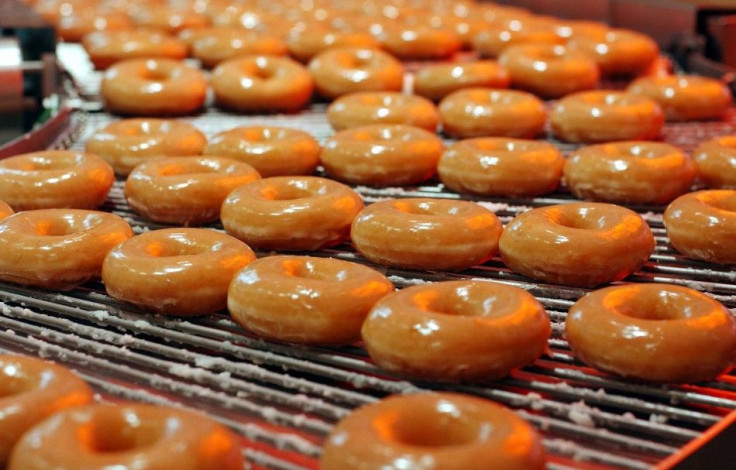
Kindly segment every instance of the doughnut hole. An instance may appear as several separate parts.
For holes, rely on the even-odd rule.
[[[637,292],[630,292],[622,291],[618,293],[609,295],[606,301],[606,305],[619,314],[638,319],[647,320],[658,320],[662,321],[699,318],[711,312],[712,308],[709,304],[693,304],[694,297],[686,292],[645,290]]]
[[[412,303],[423,311],[453,316],[500,318],[512,314],[519,306],[518,296],[514,291],[498,290],[490,294],[477,286],[472,284],[458,287],[440,296],[435,291],[426,291],[418,293],[412,297]]]
[[[440,400],[435,403],[425,403],[421,406],[406,409],[402,413],[388,414],[380,417],[375,421],[374,426],[379,435],[385,440],[413,447],[451,447],[466,445],[479,440],[487,430],[482,423],[467,416],[461,417],[458,409],[451,401]]]
[[[178,420],[170,418],[159,422],[149,419],[143,419],[130,410],[121,411],[110,409],[103,412],[95,414],[90,422],[82,425],[78,428],[76,433],[82,444],[89,452],[101,454],[123,453],[138,450],[142,450],[157,443],[168,433],[168,429],[173,429],[181,425]]]

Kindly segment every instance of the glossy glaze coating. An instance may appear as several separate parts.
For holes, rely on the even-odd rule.
[[[360,339],[360,330],[364,319],[377,301],[394,290],[393,284],[382,274],[366,266],[336,259],[299,256],[273,256],[257,260],[242,269],[231,282],[228,293],[228,309],[232,317],[245,328],[259,335],[270,339],[301,344],[332,345],[350,344]]]
[[[564,179],[572,192],[577,198],[611,202],[660,205],[667,203],[690,189],[696,174],[696,168],[691,158],[677,147],[662,143],[638,141],[623,142],[594,145],[580,148],[570,153],[564,167]]]
[[[448,58],[460,50],[462,45],[460,37],[452,30],[448,28],[436,28],[424,25],[412,25],[394,29],[388,29],[379,35],[379,40],[384,49],[401,60],[431,60]]]
[[[499,58],[499,63],[508,70],[514,87],[526,90],[544,98],[557,98],[571,93],[594,88],[599,82],[599,72],[597,64],[584,53],[560,45],[535,43],[511,46],[505,49]]]
[[[451,191],[464,192],[492,196],[535,196],[554,191],[559,184],[565,159],[557,148],[545,142],[527,140],[487,137],[461,140],[449,146],[440,159],[437,169],[441,180]]]
[[[408,287],[377,302],[363,324],[362,335],[365,347],[376,364],[385,369],[405,376],[431,380],[473,380],[496,379],[506,376],[514,369],[531,363],[545,351],[551,328],[549,319],[542,305],[531,295],[519,288],[498,283],[462,280],[436,283]]]
[[[464,88],[484,87],[489,88],[508,88],[511,81],[508,71],[496,62],[489,60],[479,60],[477,61],[445,64],[444,63],[425,65],[416,72],[413,84],[413,90],[415,94],[425,97],[434,101],[438,101],[454,91]]]
[[[545,454],[540,438],[531,426],[505,407],[484,399],[452,393],[424,393],[389,397],[379,402],[361,407],[339,422],[328,437],[321,461],[321,470],[361,470],[380,468],[409,468],[419,470],[538,470],[545,468]]]
[[[217,103],[221,106],[239,111],[252,112],[294,112],[303,108],[311,99],[314,87],[314,83],[308,71],[300,64],[288,58],[262,55],[236,58],[220,63],[212,73],[211,82]]]
[[[473,40],[473,49],[482,57],[497,58],[508,47],[513,45],[534,43],[551,44],[563,44],[564,40],[557,35],[553,29],[549,28],[531,28],[513,29],[506,25],[491,25],[483,31],[477,34]]]
[[[163,5],[152,2],[148,2],[140,5],[136,5],[129,13],[137,27],[160,31],[174,34],[182,30],[190,28],[203,28],[209,26],[210,22],[208,16],[202,12],[195,11],[193,8],[186,8],[183,4],[177,5]]]
[[[514,218],[505,228],[500,238],[499,247],[504,262],[514,271],[534,279],[560,285],[590,287],[622,279],[637,270],[647,261],[655,246],[653,234],[647,224],[639,214],[623,207],[601,203],[567,203],[529,210]]]
[[[6,203],[4,201],[0,200],[0,220],[1,220],[13,214],[14,212],[12,208]]]
[[[592,31],[571,38],[569,42],[570,46],[582,51],[597,62],[603,74],[608,75],[629,75],[643,71],[655,61],[659,54],[659,47],[653,39],[643,34],[634,31],[622,29],[609,29],[596,32]]]
[[[18,444],[11,457],[8,470],[40,470],[44,469],[71,470],[77,469],[94,470],[120,469],[131,470],[164,470],[174,468],[181,470],[240,470],[244,467],[241,450],[236,437],[226,428],[213,420],[201,414],[181,409],[141,404],[97,404],[67,410],[44,421],[29,432]]]
[[[90,387],[81,379],[64,367],[36,358],[12,355],[0,355],[0,430],[0,464],[4,468],[15,444],[26,431],[49,416],[66,408],[83,405],[92,401],[93,393]]]
[[[348,186],[324,178],[303,176],[267,178],[240,186],[229,195],[223,204],[221,212],[221,220],[227,232],[244,241],[254,248],[297,251],[302,250],[313,250],[337,244],[348,238],[352,220],[363,207],[363,202],[360,196]]]
[[[367,206],[353,221],[351,232],[352,241],[359,252],[368,259],[379,264],[414,269],[445,270],[461,270],[484,262],[495,254],[502,227],[497,217],[492,212],[473,202],[422,198],[381,201]]]
[[[736,319],[721,303],[699,292],[685,287],[666,284],[633,284],[605,288],[586,295],[571,307],[566,320],[566,334],[573,352],[585,362],[601,370],[622,376],[657,382],[695,382],[713,379],[731,365],[736,351]]]
[[[199,59],[204,67],[212,68],[224,61],[238,57],[249,55],[282,56],[287,54],[286,44],[278,37],[258,33],[241,28],[208,28],[208,33],[198,33],[191,46],[191,54],[194,58]]]
[[[696,149],[692,155],[698,171],[698,179],[704,184],[709,187],[715,188],[736,189],[736,136],[733,135],[720,137],[701,143]]]
[[[287,39],[287,46],[289,54],[298,61],[305,63],[309,62],[316,55],[328,49],[340,47],[380,48],[380,43],[372,36],[366,33],[358,32],[342,31],[330,28],[316,26],[308,23],[309,25],[296,31],[292,31]]]
[[[320,155],[320,159],[327,173],[336,179],[350,183],[377,186],[412,184],[427,180],[436,173],[437,163],[444,149],[443,141],[433,133],[413,126],[376,124],[339,131],[325,142]]]
[[[264,177],[291,175],[308,175],[313,173],[319,162],[320,146],[316,139],[306,132],[289,128],[265,126],[243,126],[221,132],[212,137],[204,150],[205,155],[221,156],[240,160],[252,166]]]
[[[439,108],[443,131],[447,135],[460,138],[488,136],[497,136],[523,138],[532,138],[542,131],[547,117],[544,103],[533,95],[525,92],[509,90],[498,90],[486,88],[468,88],[456,91],[446,96],[439,104]]]
[[[326,50],[315,56],[309,63],[308,68],[314,80],[316,92],[329,100],[348,93],[360,91],[401,91],[403,84],[404,72],[403,65],[393,56],[380,50],[354,47],[339,47]]]
[[[663,221],[672,245],[687,257],[711,262],[729,264],[736,264],[736,190],[727,190],[705,190],[686,194],[673,201],[666,209]]]
[[[124,60],[138,58],[166,58],[178,60],[185,58],[187,54],[187,49],[186,45],[174,37],[156,31],[135,29],[131,30],[95,32],[84,37],[82,43],[96,69],[106,69],[115,63]]]
[[[101,158],[93,154],[74,151],[41,151],[7,158],[0,160],[0,199],[7,203],[16,211],[49,208],[68,208],[93,209],[99,206],[106,200],[108,192],[114,181],[113,168]]]
[[[121,217],[108,213],[76,209],[44,209],[17,213],[0,221],[0,279],[9,282],[54,289],[69,289],[88,280],[99,277],[104,257],[112,247],[133,235],[132,229]]]
[[[727,86],[718,80],[700,76],[684,75],[671,75],[669,76],[653,76],[640,78],[632,82],[627,89],[627,92],[648,97],[658,102],[664,112],[667,121],[686,121],[722,118],[732,103],[732,96]]]
[[[62,39],[66,42],[80,42],[85,35],[99,31],[119,31],[128,30],[133,28],[133,23],[127,16],[118,14],[111,12],[88,10],[83,10],[72,15],[68,15],[60,17],[55,27],[58,37]]]
[[[102,81],[100,91],[106,107],[110,111],[118,114],[138,116],[162,116],[191,114],[203,107],[206,95],[207,83],[201,71],[182,62],[170,59],[128,59],[115,64],[106,71]]]
[[[260,178],[259,172],[246,163],[228,158],[209,156],[196,156],[194,157],[162,157],[139,164],[128,177],[125,184],[125,196],[132,209],[152,221],[186,226],[202,224],[219,220],[221,205],[229,193],[237,187]]]
[[[132,303],[144,309],[163,314],[181,316],[210,314],[226,307],[227,287],[237,271],[255,259],[255,255],[246,244],[226,234],[209,229],[193,228],[171,228],[144,232],[114,247],[105,258],[102,267],[102,278],[108,294],[114,298]]]
[[[556,135],[566,141],[592,143],[625,140],[651,140],[659,137],[664,121],[664,115],[660,107],[654,100],[629,93],[607,90],[595,90],[574,93],[559,100],[553,108],[550,118],[551,125]]]
[[[430,101],[422,97],[394,92],[358,92],[344,95],[332,102],[327,109],[327,118],[334,129],[339,131],[344,129],[375,124],[404,124],[418,127],[434,133],[439,123],[439,115],[435,105]]]
[[[188,123],[181,121],[152,118],[132,118],[113,122],[97,132],[86,141],[86,150],[103,158],[112,165],[116,173],[126,176],[137,165],[154,157],[167,156],[188,156],[201,154],[207,142],[205,135],[194,126]]]

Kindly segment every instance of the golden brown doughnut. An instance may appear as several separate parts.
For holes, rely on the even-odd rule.
[[[369,205],[353,221],[351,232],[352,241],[358,251],[370,261],[383,265],[413,269],[444,270],[461,270],[484,262],[495,254],[502,229],[501,223],[493,213],[474,202],[421,198],[382,201]]]
[[[204,67],[211,68],[227,60],[243,56],[253,55],[274,56],[283,56],[288,52],[285,43],[277,37],[258,33],[240,28],[208,28],[207,32],[197,33],[197,38],[192,42],[191,53],[194,58],[199,59]]]
[[[205,14],[180,6],[157,5],[153,3],[144,4],[131,11],[131,17],[136,25],[141,28],[160,31],[174,34],[186,29],[207,27],[210,23],[209,18]]]
[[[696,174],[696,168],[691,158],[679,149],[669,144],[654,142],[631,141],[593,145],[579,148],[571,152],[564,165],[564,178],[571,191],[577,198],[611,202],[642,204],[666,204],[690,189]]]
[[[83,37],[82,43],[96,69],[106,69],[115,63],[124,60],[138,58],[167,58],[177,60],[185,58],[187,54],[186,45],[174,37],[155,31],[135,29],[131,30],[94,32]]]
[[[445,392],[393,396],[376,403],[363,406],[339,422],[328,437],[321,460],[322,470],[357,470],[369,466],[373,468],[400,468],[407,461],[412,468],[419,468],[420,462],[431,462],[434,468],[446,470],[474,470],[490,468],[497,470],[540,470],[545,468],[545,453],[540,438],[531,426],[505,407],[484,399]]]
[[[108,192],[114,181],[113,168],[101,158],[93,154],[73,151],[58,151],[54,150],[29,153],[7,158],[0,160],[0,198],[17,211],[30,209],[63,208],[93,209],[98,207],[106,200]]]
[[[448,147],[439,160],[437,169],[440,179],[450,190],[492,196],[536,196],[554,191],[559,185],[565,159],[559,150],[551,144],[537,141],[486,137],[459,141]]]
[[[227,158],[210,156],[195,156],[191,157],[162,157],[139,164],[129,175],[125,184],[125,196],[131,208],[149,220],[162,223],[184,225],[182,226],[198,225],[219,220],[221,205],[229,193],[237,187],[260,178],[259,173],[251,166],[243,162]]]
[[[313,173],[319,162],[320,146],[316,139],[304,131],[288,128],[260,126],[244,126],[221,132],[212,137],[204,150],[204,155],[222,156],[242,161],[252,166],[264,177],[294,175],[308,175]]]
[[[423,25],[415,25],[392,29],[388,29],[379,35],[379,41],[385,50],[401,60],[428,60],[448,58],[460,50],[462,46],[461,39],[453,30],[446,28],[439,28]]]
[[[176,60],[168,59],[130,59],[115,63],[105,72],[100,91],[107,109],[114,113],[139,116],[185,115],[193,113],[203,107],[206,95],[207,85],[201,71]]]
[[[286,57],[258,56],[247,56],[228,60],[219,64],[212,73],[211,82],[217,103],[226,108],[247,112],[294,112],[300,110],[310,101],[314,87],[314,83],[308,71],[300,64]]]
[[[540,281],[570,286],[590,287],[622,279],[639,269],[647,260],[654,249],[655,243],[651,230],[640,215],[624,207],[601,203],[568,203],[533,209],[516,216],[505,228],[499,242],[499,249],[504,263],[515,272]]]
[[[328,99],[332,99],[351,92],[364,91],[401,91],[403,85],[404,71],[402,64],[395,58],[387,53],[376,49],[353,47],[339,47],[326,50],[315,56],[309,63],[308,68],[314,80],[316,91],[322,96]]]
[[[718,188],[736,189],[736,136],[730,135],[709,140],[701,143],[694,151],[693,158],[698,170],[698,179],[704,184],[709,187]]]
[[[0,427],[2,431],[0,438],[0,464],[4,469],[13,448],[24,433],[45,418],[66,408],[83,405],[92,401],[93,393],[90,387],[74,373],[62,366],[36,358],[17,355],[0,355]]]
[[[53,289],[69,289],[88,280],[99,277],[104,257],[112,247],[133,235],[132,229],[121,217],[108,213],[77,209],[43,209],[17,213],[0,221],[0,278],[4,281]]]
[[[462,280],[412,286],[385,297],[377,302],[363,324],[362,335],[365,347],[376,364],[382,368],[401,375],[426,380],[467,380],[496,379],[506,376],[514,369],[531,363],[545,351],[551,330],[550,320],[541,304],[530,294],[519,288],[499,283]]]
[[[242,452],[237,439],[228,429],[202,414],[182,409],[143,404],[122,403],[118,404],[96,404],[66,410],[42,422],[27,433],[13,451],[8,470],[35,470],[83,468],[88,469],[136,468],[150,470],[176,467],[181,470],[241,470],[243,466]]]
[[[651,140],[659,137],[664,121],[664,115],[660,107],[654,100],[629,93],[607,90],[595,90],[574,93],[559,100],[553,108],[550,118],[552,128],[559,137],[566,141],[592,143],[623,140]]]
[[[472,62],[445,64],[433,64],[424,66],[414,75],[413,92],[437,102],[454,91],[464,88],[484,87],[489,88],[508,88],[511,80],[507,70],[494,61],[486,60],[481,60]]]
[[[688,193],[674,200],[666,209],[663,220],[671,243],[676,249],[687,257],[711,262],[729,264],[736,264],[736,201],[736,190],[707,190]]]
[[[287,40],[287,47],[290,55],[300,62],[307,63],[316,55],[330,48],[342,47],[379,48],[380,44],[377,39],[366,33],[341,31],[330,28],[318,27],[308,27],[291,32]]]
[[[326,141],[320,155],[320,160],[327,173],[335,179],[349,183],[379,186],[415,184],[427,180],[435,174],[438,161],[444,149],[443,141],[433,133],[413,126],[375,124],[340,131]]]
[[[484,88],[467,88],[450,93],[439,104],[439,109],[443,132],[449,136],[461,138],[487,136],[497,136],[527,138],[534,137],[542,131],[546,120],[546,110],[543,102],[529,93],[511,90],[499,90]]]
[[[569,45],[574,48],[579,49],[597,62],[603,75],[626,75],[635,74],[644,70],[656,60],[659,54],[659,47],[653,39],[643,34],[634,31],[622,29],[607,29],[609,30],[594,31],[590,30],[583,34],[576,35],[569,40]]]
[[[363,321],[374,304],[380,299],[394,290],[393,284],[382,274],[366,266],[336,259],[299,256],[273,256],[257,260],[242,269],[231,282],[228,293],[228,309],[232,317],[245,328],[265,338],[301,344],[332,345],[350,344],[360,339],[360,331]]]
[[[86,141],[86,151],[100,156],[113,166],[116,173],[126,176],[137,165],[153,157],[166,156],[188,156],[201,154],[207,143],[205,135],[191,124],[181,121],[150,118],[132,118],[113,122],[100,130]]]
[[[221,219],[226,231],[255,248],[293,251],[314,250],[338,244],[349,237],[351,221],[364,205],[360,196],[347,186],[324,178],[304,176],[266,178],[240,186],[229,195],[222,206]]]
[[[564,40],[555,34],[554,30],[547,28],[531,28],[513,29],[508,26],[490,24],[485,30],[478,33],[474,38],[472,42],[473,49],[482,57],[495,58],[500,56],[506,48],[512,45],[523,44],[537,43],[548,44],[563,44]]]
[[[566,336],[575,355],[595,368],[618,375],[655,382],[695,382],[713,379],[731,365],[736,347],[736,320],[729,310],[715,300],[693,289],[669,284],[631,284],[600,289],[581,298],[570,308],[566,323]]]
[[[732,96],[727,86],[720,81],[706,77],[690,75],[672,75],[668,76],[651,76],[639,78],[631,83],[626,92],[648,97],[658,102],[663,110],[667,121],[685,121],[715,119],[722,118],[731,105]]]
[[[439,121],[439,116],[436,106],[430,101],[419,96],[393,92],[357,92],[344,95],[332,102],[327,108],[327,118],[333,128],[339,131],[344,129],[375,124],[403,124],[418,127],[434,133],[437,129]]]
[[[62,16],[56,25],[56,31],[59,37],[65,41],[70,42],[80,42],[85,35],[99,31],[120,31],[132,29],[133,25],[132,21],[124,14],[112,12],[104,12],[88,10],[82,10],[78,14]]]
[[[197,228],[171,228],[145,232],[115,246],[106,256],[102,265],[102,278],[109,296],[161,314],[184,316],[210,314],[226,307],[228,285],[238,270],[255,259],[255,255],[246,244],[226,234],[209,229]]]

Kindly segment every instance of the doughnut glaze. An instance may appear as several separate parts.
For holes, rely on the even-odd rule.
[[[551,330],[549,318],[540,303],[524,290],[499,283],[463,280],[434,283],[409,287],[388,296],[377,302],[363,324],[362,335],[365,347],[376,364],[385,369],[400,375],[429,380],[467,380],[496,379],[507,375],[514,369],[531,363],[545,351]]]
[[[69,289],[90,279],[99,277],[103,260],[109,250],[119,243],[133,235],[132,229],[121,217],[108,213],[77,209],[44,209],[16,213],[0,221],[0,279],[7,282],[53,289]]]
[[[339,422],[328,437],[321,459],[321,469],[326,470],[355,470],[365,468],[398,468],[406,462],[413,468],[457,470],[480,470],[493,468],[499,470],[538,470],[545,467],[545,455],[541,440],[532,427],[508,409],[493,402],[474,397],[451,393],[424,393],[392,396],[379,402],[363,406]]]
[[[82,43],[96,69],[106,69],[115,63],[124,60],[142,58],[165,58],[177,60],[184,59],[188,53],[186,45],[174,37],[154,31],[134,29],[132,30],[95,32],[87,35],[82,39]]]
[[[401,91],[403,85],[404,71],[402,64],[390,54],[376,49],[353,47],[340,47],[326,50],[315,56],[309,63],[308,68],[314,80],[316,92],[329,100],[351,92],[364,91]]]
[[[462,45],[460,37],[451,29],[434,27],[423,25],[412,25],[394,29],[388,29],[379,35],[379,40],[384,49],[401,60],[433,60],[447,58],[460,50]]]
[[[736,189],[736,136],[730,135],[709,140],[701,143],[695,150],[693,154],[693,158],[697,169],[699,181],[709,187],[715,188],[732,189]]]
[[[454,91],[464,88],[484,87],[489,88],[508,88],[511,81],[510,75],[506,69],[495,61],[487,60],[480,60],[476,61],[447,64],[432,64],[424,66],[417,71],[414,78],[413,87],[414,93],[437,102]]]
[[[540,281],[570,286],[590,287],[622,279],[640,268],[647,260],[654,249],[655,243],[653,235],[647,224],[639,214],[623,207],[601,203],[568,203],[533,209],[516,216],[505,228],[499,242],[499,249],[504,263],[515,272]]]
[[[654,76],[642,77],[632,82],[627,89],[627,92],[648,97],[658,102],[664,112],[666,121],[690,121],[722,118],[730,107],[732,100],[732,96],[727,86],[720,81],[706,77],[689,75],[670,75],[668,76]]]
[[[228,289],[228,309],[232,317],[245,328],[259,335],[270,339],[301,344],[332,345],[350,344],[360,339],[360,328],[369,311],[377,301],[394,290],[393,284],[382,274],[366,266],[336,259],[301,256],[273,256],[256,260],[237,273]]]
[[[495,254],[502,227],[496,215],[474,202],[421,198],[380,201],[367,206],[352,222],[351,237],[357,250],[370,261],[389,266],[413,269],[444,270],[461,270],[484,262]]]
[[[728,309],[715,300],[693,289],[669,284],[633,284],[604,288],[584,296],[571,307],[566,320],[566,336],[575,355],[595,368],[621,376],[656,382],[696,382],[712,379],[731,366],[736,348],[736,320]]]
[[[191,44],[191,54],[194,58],[199,59],[204,67],[211,68],[227,60],[249,55],[264,56],[284,56],[287,52],[286,45],[282,40],[275,36],[266,35],[240,28],[211,28],[206,32],[197,34],[197,38]]]
[[[113,168],[101,158],[93,154],[73,151],[41,151],[7,158],[0,160],[0,198],[17,211],[34,209],[59,208],[93,209],[99,206],[106,200],[108,192],[114,181]]]
[[[13,214],[14,212],[12,208],[6,203],[4,201],[0,200],[0,220],[1,220]]]
[[[439,114],[434,104],[430,101],[419,96],[392,92],[357,92],[341,96],[330,104],[327,108],[327,118],[333,128],[338,131],[343,129],[376,124],[403,124],[418,127],[434,133],[437,129],[439,121]]]
[[[341,47],[380,48],[380,44],[377,39],[366,33],[343,31],[329,28],[317,27],[306,27],[297,31],[293,31],[289,36],[287,40],[287,47],[290,55],[297,60],[304,63],[308,62],[316,55],[328,49]]]
[[[580,50],[596,61],[604,75],[629,75],[643,71],[655,61],[659,54],[659,47],[653,39],[643,34],[629,30],[613,28],[596,32],[592,31],[571,38],[569,42],[570,46]]]
[[[663,221],[672,245],[687,257],[711,262],[727,264],[736,264],[736,252],[734,248],[736,241],[736,190],[718,189],[692,192],[679,197],[670,204],[665,211]]]

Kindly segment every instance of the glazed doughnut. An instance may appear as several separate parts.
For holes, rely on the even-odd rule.
[[[654,249],[655,243],[651,230],[640,215],[626,208],[610,204],[598,203],[568,203],[533,209],[518,215],[506,226],[499,242],[499,249],[504,263],[512,270],[525,276],[545,282],[570,286],[590,287],[622,279],[639,269],[647,260]]]
[[[194,126],[186,122],[173,120],[133,118],[113,122],[100,130],[86,141],[86,151],[100,156],[113,166],[116,173],[126,175],[137,165],[154,157],[165,156],[185,156],[201,154],[207,143],[205,135]]]
[[[248,56],[225,61],[216,67],[211,76],[211,82],[217,103],[226,108],[247,112],[294,112],[300,110],[310,101],[314,87],[314,83],[308,71],[300,64],[286,57]]]
[[[440,178],[446,187],[453,191],[491,196],[536,196],[554,191],[559,185],[565,159],[559,150],[551,144],[538,141],[487,137],[470,139],[459,141],[449,146],[440,158],[437,169]]]
[[[392,92],[357,92],[341,96],[330,104],[327,108],[327,118],[334,129],[339,131],[344,129],[374,124],[405,124],[421,128],[431,132],[436,132],[439,121],[439,115],[435,105],[430,101],[419,96]]]
[[[446,392],[398,395],[361,407],[340,421],[327,438],[321,461],[322,470],[357,470],[369,466],[373,468],[399,468],[405,462],[411,462],[415,469],[422,462],[432,462],[434,468],[446,470],[473,470],[489,468],[489,462],[496,470],[540,470],[545,468],[545,453],[540,438],[531,426],[507,408],[490,401],[475,397]]]
[[[6,203],[4,201],[0,200],[0,220],[1,220],[13,214],[14,212],[12,208]]]
[[[595,90],[574,93],[559,100],[553,108],[550,118],[551,125],[556,135],[566,141],[592,143],[623,140],[651,140],[659,137],[664,123],[664,115],[661,108],[654,100],[629,93],[607,90]]]
[[[354,184],[362,184],[374,186],[398,186],[418,183],[427,180],[436,173],[437,163],[444,149],[443,141],[435,134],[413,126],[376,124],[340,131],[325,142],[320,155],[320,160],[327,174],[338,180]]]
[[[237,439],[228,429],[202,414],[178,408],[141,404],[96,404],[70,409],[49,418],[30,430],[20,441],[11,455],[8,470],[28,470],[84,468],[88,469],[119,468],[158,469],[175,467],[184,470],[239,470],[243,468],[243,457]]]
[[[320,144],[309,134],[300,130],[280,127],[248,126],[234,128],[217,134],[211,139],[204,150],[205,155],[223,156],[242,161],[252,166],[264,177],[294,175],[308,175],[313,173],[319,162]]]
[[[469,88],[456,91],[446,96],[438,105],[444,134],[460,138],[486,136],[499,136],[525,138],[533,137],[541,132],[546,121],[546,110],[543,102],[529,93],[510,90],[498,90],[483,88]]]
[[[379,37],[382,46],[389,53],[402,60],[431,60],[448,58],[460,50],[462,46],[461,38],[450,29],[437,28],[424,25],[415,25],[392,29],[387,29]]]
[[[413,91],[418,95],[423,96],[434,101],[438,101],[454,91],[464,88],[484,87],[489,88],[508,88],[511,80],[507,70],[494,61],[486,60],[482,60],[465,63],[449,64],[433,64],[422,67],[415,75],[413,85]]]
[[[326,29],[318,27],[304,27],[306,28],[291,32],[287,40],[287,47],[290,55],[297,60],[304,63],[308,62],[316,55],[330,48],[343,47],[353,47],[378,49],[381,46],[377,39],[366,33],[341,31],[330,28]]]
[[[283,56],[288,52],[285,43],[277,37],[257,33],[240,28],[210,28],[208,33],[198,34],[198,38],[191,44],[191,53],[193,57],[200,60],[205,67],[211,68],[226,60],[248,55]]]
[[[268,177],[267,178],[240,186],[229,195],[223,204],[221,212],[221,220],[226,231],[255,248],[293,251],[314,250],[338,244],[349,237],[351,221],[364,206],[360,196],[347,186],[324,178],[304,176],[300,177]]]
[[[9,282],[52,289],[69,289],[88,280],[99,277],[104,257],[112,247],[133,235],[132,229],[121,217],[108,213],[76,209],[43,209],[17,213],[0,221],[0,279]]]
[[[693,156],[698,172],[698,179],[708,187],[736,189],[736,136],[724,136],[701,143],[695,150]]]
[[[600,289],[583,297],[572,306],[566,319],[566,334],[573,352],[583,361],[598,369],[621,376],[656,382],[689,383],[713,379],[731,365],[736,347],[736,320],[729,310],[717,301],[693,289],[669,284],[631,284]]]
[[[679,149],[669,144],[637,141],[626,141],[588,146],[572,151],[565,162],[564,171],[564,178],[570,190],[577,198],[611,202],[654,205],[665,204],[689,190],[696,175],[696,168],[691,158]]]
[[[627,89],[627,92],[647,97],[653,99],[662,107],[667,121],[690,121],[722,118],[730,107],[732,100],[731,92],[721,81],[700,76],[676,75],[674,76],[652,76],[639,78],[631,83]]]
[[[228,285],[238,270],[255,259],[255,255],[247,245],[229,235],[209,229],[195,228],[171,228],[145,232],[115,246],[106,256],[102,265],[102,278],[109,296],[134,304],[143,309],[169,315],[185,316],[210,314],[226,307]]]
[[[294,343],[314,345],[340,345],[352,343],[360,339],[360,330],[364,319],[377,301],[394,290],[393,284],[382,274],[366,266],[336,259],[299,256],[274,256],[257,260],[242,269],[231,282],[228,293],[228,309],[232,317],[245,328],[265,338]]]
[[[541,304],[530,294],[519,288],[499,283],[462,280],[427,284],[409,287],[385,297],[377,302],[363,324],[362,336],[365,347],[376,364],[382,368],[401,375],[424,380],[492,380],[506,376],[514,369],[531,363],[545,351],[551,330],[550,320]]]
[[[326,50],[315,56],[309,63],[308,68],[314,80],[316,89],[319,94],[328,99],[332,99],[351,92],[364,91],[401,91],[403,86],[404,70],[401,62],[386,52],[374,49],[353,47],[340,47]]]
[[[656,42],[646,35],[633,31],[622,29],[609,29],[596,32],[592,31],[571,38],[568,43],[572,48],[579,49],[597,62],[603,75],[627,75],[639,73],[644,70],[656,60],[659,54],[659,48]]]
[[[237,187],[260,178],[259,173],[250,165],[233,159],[208,156],[198,157],[164,157],[145,162],[137,166],[128,177],[125,184],[125,196],[131,208],[149,220],[156,222],[186,226],[202,224],[219,220],[221,205],[229,193]]]
[[[514,87],[526,90],[546,98],[557,98],[572,93],[593,88],[597,85],[599,78],[599,72],[597,64],[584,53],[560,45],[546,44],[523,44],[507,47],[499,58],[499,63],[508,70]]]
[[[66,42],[80,42],[82,38],[88,34],[99,31],[120,31],[132,29],[133,25],[132,21],[124,14],[109,12],[102,12],[86,10],[82,10],[76,14],[61,17],[56,25],[56,31],[59,37]]]
[[[482,57],[495,58],[500,56],[506,48],[512,45],[525,44],[563,44],[565,41],[556,34],[552,29],[546,28],[525,28],[518,30],[514,30],[507,26],[491,25],[476,35],[472,41],[473,49]]]
[[[106,69],[115,63],[123,60],[137,58],[167,58],[175,60],[185,59],[187,52],[186,45],[174,37],[158,32],[147,30],[124,30],[122,31],[110,31],[96,32],[86,35],[82,40],[83,46],[96,69]]]
[[[138,27],[153,30],[158,30],[165,32],[174,34],[186,29],[195,28],[203,28],[209,26],[210,22],[207,15],[190,9],[163,5],[156,5],[154,2],[142,5],[138,5],[138,8],[133,9],[131,16],[134,22]]]
[[[7,158],[0,160],[0,198],[17,211],[33,209],[54,208],[68,208],[91,209],[98,207],[106,200],[108,192],[114,182],[113,168],[101,158],[93,154],[73,151],[40,151]]]
[[[736,190],[705,190],[686,194],[674,200],[666,209],[663,220],[671,243],[676,249],[687,257],[711,262],[727,264],[736,264],[736,209]]]
[[[131,59],[116,63],[106,71],[101,84],[101,95],[107,108],[112,112],[120,114],[144,116],[183,115],[190,114],[203,107],[206,95],[207,83],[199,70],[178,61],[169,59]]]
[[[485,262],[496,253],[502,226],[496,215],[474,202],[423,198],[379,201],[365,208],[353,221],[351,232],[352,241],[358,251],[368,260],[383,265],[413,269],[444,270],[461,270]]]

